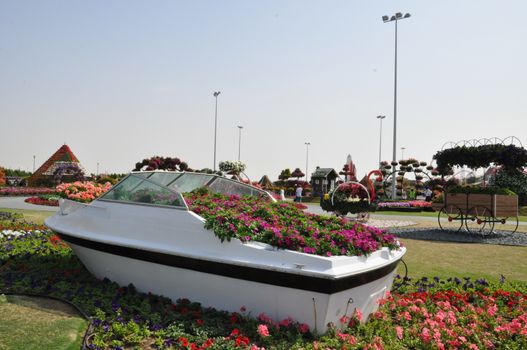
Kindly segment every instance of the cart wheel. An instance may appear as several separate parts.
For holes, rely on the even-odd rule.
[[[488,208],[480,206],[476,206],[469,209],[466,216],[465,221],[465,225],[467,229],[470,233],[476,233],[484,235],[485,234],[489,234],[493,232],[495,219],[492,215],[492,212]]]
[[[463,224],[463,215],[460,209],[456,206],[452,205],[448,205],[441,208],[438,214],[438,224],[442,230],[459,231]]]
[[[504,230],[511,231],[511,233],[515,233],[518,227],[519,223],[519,221],[518,216],[514,217],[509,217],[499,218],[499,224],[503,225],[504,226],[494,227],[500,230]]]

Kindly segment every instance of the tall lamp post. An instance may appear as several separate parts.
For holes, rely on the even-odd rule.
[[[36,155],[33,155],[33,174],[35,171],[35,167]]]
[[[308,158],[310,142],[305,142],[306,148],[306,169],[305,180],[307,184],[308,170]]]
[[[404,159],[404,152],[406,148],[405,147],[401,147],[401,159],[405,160]]]
[[[99,174],[99,165],[100,165],[98,161],[97,163],[97,168],[96,175],[98,178]]]
[[[239,125],[237,126],[239,130],[239,139],[238,156],[238,160],[240,163],[241,155],[241,133],[243,128],[244,127]]]
[[[221,92],[219,91],[217,91],[213,93],[213,95],[215,98],[215,114],[214,133],[214,163],[213,167],[214,173],[216,170],[216,155],[217,135],[217,115],[218,97]]]
[[[376,118],[380,120],[380,128],[379,145],[379,169],[381,166],[381,158],[382,140],[382,121],[387,117],[385,116],[378,115]]]
[[[390,17],[385,15],[381,17],[384,23],[395,22],[395,49],[394,82],[394,118],[393,141],[393,162],[396,162],[396,134],[397,118],[397,29],[398,21],[404,19],[409,18],[411,15],[407,12],[403,17],[403,14],[398,12]],[[392,198],[394,199],[396,198],[395,183],[392,178]]]

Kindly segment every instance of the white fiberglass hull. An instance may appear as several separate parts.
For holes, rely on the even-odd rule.
[[[332,294],[321,293],[261,283],[200,272],[138,260],[70,244],[74,251],[92,274],[99,278],[107,277],[121,285],[132,283],[138,290],[165,296],[175,301],[179,298],[187,298],[205,305],[232,312],[240,312],[242,305],[254,316],[264,313],[277,322],[290,317],[298,322],[305,323],[313,330],[324,332],[330,322],[339,327],[343,316],[351,316],[356,307],[366,316],[377,309],[379,299],[383,297],[392,285],[394,275],[393,271],[378,279],[354,288]]]
[[[45,223],[73,248],[78,257],[93,274],[100,278],[106,277],[123,285],[133,284],[139,291],[156,293],[173,299],[184,298],[223,310],[239,312],[243,305],[254,317],[263,312],[277,322],[289,317],[306,324],[313,330],[324,332],[330,322],[339,327],[341,316],[351,316],[355,308],[360,309],[366,318],[377,306],[377,302],[391,287],[396,266],[407,250],[403,247],[391,251],[387,248],[383,248],[365,257],[336,256],[326,257],[275,248],[263,243],[253,242],[243,243],[236,239],[222,242],[210,231],[204,228],[204,219],[189,211],[96,201],[88,206],[77,205],[70,212],[61,207],[61,213],[47,219]]]

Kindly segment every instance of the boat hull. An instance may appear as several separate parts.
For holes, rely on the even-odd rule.
[[[343,316],[351,316],[356,307],[366,316],[378,308],[377,302],[391,287],[398,260],[386,266],[355,276],[353,287],[335,292],[318,287],[314,287],[310,290],[294,288],[296,275],[290,274],[292,284],[279,281],[275,284],[258,282],[258,276],[249,280],[235,277],[235,273],[228,276],[224,273],[208,273],[196,268],[184,268],[158,262],[147,261],[144,254],[117,254],[111,249],[105,249],[100,246],[91,246],[82,242],[68,242],[68,236],[61,235],[92,274],[99,278],[108,278],[122,285],[133,284],[139,291],[159,294],[174,300],[186,298],[204,305],[232,312],[239,312],[242,305],[254,316],[264,313],[276,322],[290,317],[299,322],[307,324],[312,331],[325,332],[329,323],[339,326]],[[254,274],[267,274],[266,270],[254,271]]]

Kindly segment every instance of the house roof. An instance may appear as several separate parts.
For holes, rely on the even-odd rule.
[[[311,178],[326,178],[332,173],[334,173],[335,176],[338,177],[338,175],[336,171],[332,168],[318,168],[312,173]]]

